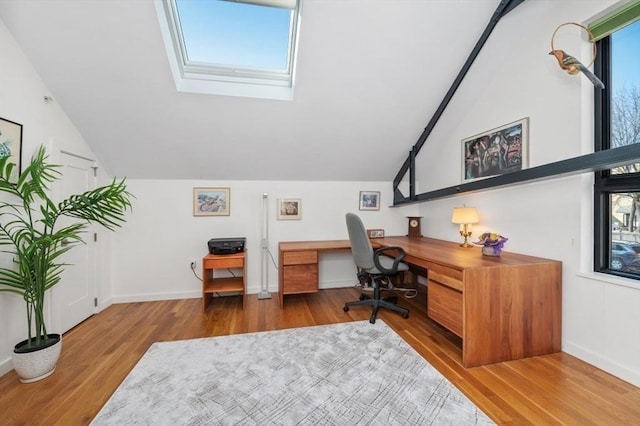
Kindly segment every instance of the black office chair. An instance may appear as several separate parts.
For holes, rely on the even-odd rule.
[[[370,282],[373,288],[373,297],[362,294],[360,300],[346,303],[343,308],[345,312],[349,311],[349,307],[363,305],[372,306],[372,312],[369,322],[375,324],[378,308],[383,307],[401,313],[404,318],[408,318],[409,310],[397,305],[397,297],[381,298],[381,291],[385,289],[393,289],[390,277],[409,269],[407,264],[402,262],[405,256],[404,250],[399,247],[386,247],[374,251],[361,219],[356,214],[346,213],[346,221],[353,258],[358,270],[357,276],[361,285]],[[392,258],[384,253],[395,252],[396,256]]]

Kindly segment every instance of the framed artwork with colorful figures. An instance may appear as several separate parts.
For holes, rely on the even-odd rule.
[[[528,167],[528,136],[529,118],[519,120],[462,140],[462,182],[469,181],[522,170]]]

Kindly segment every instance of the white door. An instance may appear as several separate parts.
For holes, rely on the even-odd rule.
[[[61,280],[52,290],[52,317],[56,329],[49,332],[64,333],[90,316],[95,312],[95,304],[94,299],[96,294],[95,281],[95,246],[93,228],[89,224],[82,236],[85,243],[74,243],[74,247],[63,255],[62,261],[68,264],[61,275]],[[62,176],[53,189],[53,198],[56,203],[72,194],[79,194],[95,188],[94,161],[61,152],[60,160]],[[59,221],[62,226],[78,219],[62,217]]]

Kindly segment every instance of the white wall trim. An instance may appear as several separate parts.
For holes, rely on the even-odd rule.
[[[346,280],[333,281],[323,282],[319,283],[319,288],[320,290],[325,289],[344,288],[353,287],[357,284],[357,279],[355,275],[353,276],[355,277],[351,280]]]
[[[109,297],[104,300],[98,300],[98,305],[95,310],[95,314],[99,314],[100,313],[112,305],[114,302],[112,297]]]
[[[579,345],[569,342],[564,341],[562,351],[592,365],[634,385],[640,387],[640,372],[626,367],[607,357],[599,355],[599,354]]]
[[[602,273],[592,272],[580,272],[575,275],[580,277],[608,284],[620,286],[633,289],[640,291],[640,281],[612,275]]]
[[[186,299],[201,298],[203,294],[199,291],[186,291],[188,292],[155,293],[141,293],[133,295],[121,296],[115,296],[101,303],[98,310],[101,311],[113,304],[126,303],[131,303],[157,301],[168,300]],[[355,286],[356,281],[354,276],[354,280],[342,281],[336,281],[324,282],[319,284],[319,289],[347,288]],[[255,288],[247,288],[247,294],[256,294],[260,292],[259,286],[255,286]]]
[[[142,293],[124,296],[114,296],[111,300],[112,304],[144,302],[168,300],[201,298],[203,294],[199,291],[190,291],[188,292],[157,293]]]
[[[13,370],[13,366],[11,357],[8,358],[0,362],[0,377],[3,376],[12,370]]]

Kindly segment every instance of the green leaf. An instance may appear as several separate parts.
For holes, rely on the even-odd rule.
[[[113,231],[125,222],[127,211],[132,208],[131,199],[135,197],[126,190],[125,179],[120,180],[114,179],[110,184],[79,194],[72,195],[57,203],[50,198],[51,185],[61,177],[60,166],[47,163],[47,155],[44,147],[40,146],[18,177],[16,185],[9,181],[16,166],[7,157],[0,159],[0,191],[7,195],[0,198],[0,246],[4,248],[0,252],[9,254],[13,259],[13,265],[0,268],[0,292],[10,292],[22,295],[26,305],[30,339],[32,330],[38,340],[47,337],[44,310],[45,292],[60,282],[62,272],[69,265],[63,261],[63,256],[78,243],[83,243],[82,234],[88,223],[98,223]],[[61,215],[78,220],[58,227]],[[69,244],[62,245],[63,240]]]

